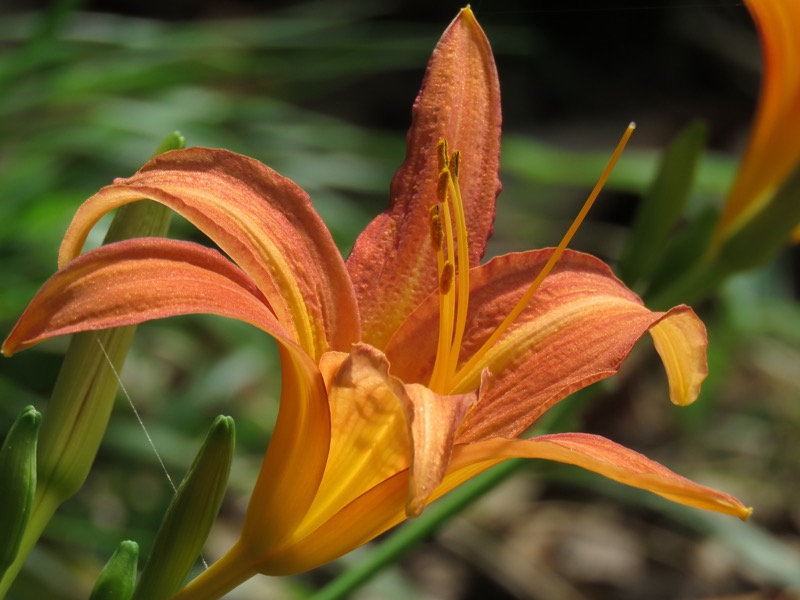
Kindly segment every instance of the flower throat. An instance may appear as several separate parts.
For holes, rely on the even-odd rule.
[[[437,146],[439,171],[437,187],[437,202],[431,207],[429,215],[430,237],[437,259],[440,319],[436,357],[428,387],[435,392],[446,394],[465,391],[457,389],[525,308],[543,281],[552,270],[584,220],[627,143],[635,127],[633,121],[628,126],[594,188],[576,217],[545,265],[512,310],[471,358],[459,368],[459,354],[466,327],[469,299],[469,269],[468,234],[462,198],[459,185],[459,173],[462,154],[457,150],[450,153],[446,139],[440,140]]]

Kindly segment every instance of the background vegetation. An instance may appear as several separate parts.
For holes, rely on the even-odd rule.
[[[21,1],[0,9],[0,332],[6,333],[40,284],[53,272],[60,238],[79,203],[113,178],[135,172],[167,133],[180,129],[189,144],[223,147],[256,157],[307,189],[345,255],[360,229],[386,206],[389,179],[403,158],[405,129],[428,55],[460,4],[355,0],[332,2],[43,2],[36,11]],[[686,476],[734,493],[756,509],[751,525],[689,511],[570,468],[532,463],[374,582],[358,597],[456,599],[481,598],[788,598],[800,585],[800,437],[800,326],[797,248],[791,248],[772,266],[731,281],[717,298],[697,307],[709,327],[712,376],[694,407],[678,410],[667,401],[666,382],[647,342],[619,376],[599,389],[573,426],[634,447]],[[473,6],[496,51],[504,104],[503,190],[490,254],[556,244],[630,119],[639,124],[633,142],[573,247],[616,262],[640,195],[652,177],[657,157],[672,136],[697,116],[708,123],[711,139],[692,200],[723,201],[747,132],[760,81],[758,43],[745,7],[732,0],[685,2],[474,2]],[[210,317],[187,317],[141,326],[121,378],[174,479],[187,469],[214,415],[234,415],[239,436],[230,491],[206,554],[211,561],[233,541],[276,414],[279,373],[272,341],[241,324]],[[58,512],[11,594],[11,598],[85,598],[101,566],[121,539],[136,539],[144,557],[172,490],[125,398],[121,396],[95,467],[84,489]],[[44,409],[66,342],[58,340],[0,362],[0,432],[27,403]],[[299,579],[254,580],[230,598],[301,598],[371,551],[367,548]],[[198,233],[178,221],[173,235],[198,240]]]

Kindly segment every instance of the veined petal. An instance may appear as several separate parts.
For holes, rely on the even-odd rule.
[[[331,438],[331,418],[323,376],[302,349],[292,344],[281,345],[282,388],[279,412],[274,431],[249,503],[240,541],[251,560],[263,570],[268,559],[280,547],[293,537],[315,499],[327,463]]]
[[[732,515],[746,519],[752,511],[733,497],[690,481],[636,452],[596,435],[573,433],[564,433],[537,437],[529,440],[496,438],[455,446],[448,472],[442,483],[427,500],[431,502],[490,467],[509,458],[538,458],[576,465],[627,485],[647,490],[681,504]],[[330,561],[369,541],[402,521],[406,516],[403,506],[408,482],[408,471],[402,471],[364,493],[334,515],[310,536],[298,541],[271,561],[269,573],[277,575],[287,575],[308,570]]]
[[[394,331],[407,316],[437,286],[437,260],[429,239],[429,209],[435,202],[439,170],[437,146],[440,139],[447,139],[452,150],[461,150],[462,160],[459,178],[469,234],[470,265],[478,265],[493,226],[496,197],[500,190],[498,175],[499,162],[500,112],[499,83],[489,43],[470,9],[466,7],[457,17],[442,36],[430,60],[423,84],[414,106],[412,125],[408,135],[406,159],[391,182],[391,207],[374,220],[359,237],[347,262],[361,312],[362,340],[382,350]]]
[[[496,463],[509,458],[540,458],[579,466],[624,484],[647,490],[681,504],[731,515],[747,520],[752,511],[732,496],[711,489],[693,482],[636,452],[597,435],[577,433],[563,433],[536,437],[528,440],[495,438],[474,443],[459,445],[454,450],[450,474],[436,495],[443,494],[476,474],[476,468],[482,470]]]
[[[405,469],[379,483],[345,506],[308,536],[283,549],[272,557],[262,572],[269,575],[290,575],[307,571],[331,561],[364,544],[406,519],[405,504],[408,492],[408,470]]]
[[[312,506],[302,523],[285,543],[264,559],[262,572],[275,575],[307,570],[334,558],[369,540],[410,515],[419,514],[447,471],[456,431],[468,408],[475,401],[476,393],[444,398],[418,385],[406,386],[389,374],[389,365],[384,355],[368,345],[360,344],[349,354],[331,352],[323,356],[320,368],[327,385],[331,410],[331,446],[324,477]],[[415,473],[409,482],[409,469]]]
[[[3,353],[9,355],[50,337],[88,330],[95,330],[134,324],[175,315],[198,313],[215,314],[251,323],[278,338],[287,341],[291,339],[270,309],[260,291],[244,272],[216,251],[191,243],[158,238],[140,238],[103,246],[71,261],[45,283],[30,303],[3,345]]]
[[[800,2],[785,0],[746,0],[746,4],[757,26],[762,49],[763,73],[759,100],[747,148],[735,182],[726,202],[718,231],[724,232],[736,227],[736,224],[761,208],[771,197],[775,190],[800,160],[800,146],[797,142],[800,137],[800,37],[797,32],[797,25],[800,21]]]
[[[353,500],[382,481],[409,467],[410,446],[404,406],[408,401],[403,383],[390,375],[388,362],[382,353],[365,344],[356,344],[350,354],[330,353],[324,356],[320,366],[326,385],[331,415],[331,431],[330,450],[324,476],[313,504],[306,518],[293,535],[293,540],[302,539]]]
[[[661,358],[668,376],[671,401],[677,405],[684,406],[692,403],[699,394],[701,385],[708,373],[708,367],[706,351],[707,345],[707,337],[705,327],[702,322],[690,308],[684,305],[672,309],[660,320],[649,328],[655,347]]]
[[[705,329],[689,308],[679,307],[667,313],[653,312],[642,305],[641,300],[612,274],[606,265],[594,257],[567,250],[519,317],[464,377],[452,394],[478,388],[482,369],[488,368],[495,378],[467,416],[458,437],[460,443],[498,436],[515,438],[555,403],[579,389],[615,373],[640,337],[652,327],[664,323],[656,329],[657,343],[669,376],[672,401],[684,405],[694,399],[707,372]],[[523,294],[547,260],[553,250],[542,250],[498,257],[470,271],[471,290],[467,330],[462,345],[462,362],[468,361],[490,336]],[[386,351],[395,373],[406,381],[426,382],[432,368],[426,358],[436,353],[436,298],[429,298],[407,320],[392,339]]]
[[[442,396],[419,384],[412,384],[405,387],[409,401],[407,408],[407,417],[412,448],[410,471],[410,487],[406,510],[408,516],[418,516],[424,508],[430,495],[443,480],[448,467],[456,434],[468,410],[474,403],[479,395],[475,392],[452,396]]]
[[[194,148],[166,153],[151,160],[131,178],[117,180],[87,200],[79,209],[63,241],[59,257],[61,266],[80,253],[89,231],[104,214],[121,205],[147,197],[168,206],[189,220],[205,233],[247,273],[266,297],[283,326],[312,357],[317,358],[330,349],[346,349],[359,338],[359,321],[355,299],[346,269],[329,232],[313,208],[307,195],[295,184],[253,159],[223,150]]]

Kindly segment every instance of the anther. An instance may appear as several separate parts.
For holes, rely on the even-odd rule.
[[[453,282],[455,270],[453,262],[449,260],[445,262],[445,263],[440,276],[439,285],[439,290],[441,295],[447,295],[451,288]]]
[[[431,242],[433,250],[437,252],[441,250],[444,242],[444,233],[440,213],[440,204],[436,204],[431,207],[429,212],[430,216],[429,222]]]
[[[451,172],[453,177],[458,177],[459,175],[460,164],[461,158],[461,154],[459,150],[455,150],[452,154],[450,158],[449,164],[449,168]]]
[[[437,150],[439,170],[440,171],[448,167],[449,159],[449,151],[448,144],[446,139],[440,139],[437,146]]]
[[[446,203],[449,184],[451,175],[449,170],[446,168],[441,170],[438,177],[437,186],[437,200],[443,204]]]

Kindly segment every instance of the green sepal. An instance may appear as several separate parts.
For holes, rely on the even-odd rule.
[[[6,571],[16,558],[34,501],[36,486],[36,462],[37,442],[41,418],[41,414],[29,405],[22,412],[12,426],[0,450],[0,520],[0,577]]]
[[[704,149],[707,135],[707,127],[697,120],[685,128],[672,142],[663,155],[657,174],[648,191],[644,196],[637,212],[632,229],[621,257],[619,266],[622,279],[631,287],[642,280],[649,281],[663,254],[666,242],[685,210],[695,178],[696,171]]]
[[[122,541],[103,569],[97,579],[89,600],[131,600],[135,584],[139,552],[138,544],[133,541]]]
[[[166,512],[134,594],[135,600],[157,600],[166,599],[179,589],[201,552],[218,512],[226,490],[235,443],[235,430],[233,418],[220,416],[215,420],[194,462],[184,478]]]

